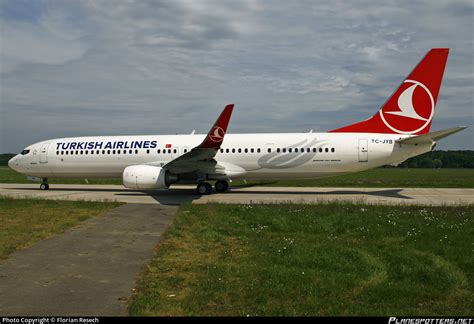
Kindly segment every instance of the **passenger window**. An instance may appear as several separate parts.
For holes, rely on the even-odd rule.
[[[323,149],[321,148],[319,148],[319,152],[322,153],[323,151]]]
[[[325,152],[328,153],[329,151],[329,149],[327,148],[325,148]]]
[[[150,152],[150,150],[148,148],[146,152],[147,152],[148,155]]]
[[[65,154],[68,155],[68,151],[66,151]]]
[[[254,153],[254,148],[251,148],[250,151],[252,153]]]
[[[59,155],[59,151],[56,151],[56,155]]]
[[[238,153],[241,153],[242,151],[240,147],[238,150]]]
[[[280,153],[280,148],[277,148],[277,153]]]
[[[135,154],[138,154],[138,150],[139,149],[135,150]]]
[[[161,150],[159,149],[158,148],[157,153],[160,154]]]
[[[85,154],[88,155],[88,150],[87,151],[86,149]]]
[[[91,149],[91,155],[95,154],[94,153],[93,149],[92,151]]]
[[[61,155],[64,155],[64,151],[61,151]]]
[[[184,153],[187,153],[188,151],[188,149],[184,149]]]
[[[229,149],[227,147],[226,152],[227,153],[229,153]]]
[[[235,148],[233,148],[232,151],[232,153],[235,153]]]
[[[299,149],[298,151],[298,148],[295,148],[295,153],[298,153]]]
[[[315,148],[313,148],[313,152],[316,153],[317,151],[317,149]]]
[[[289,153],[292,153],[292,148],[290,148],[288,149]]]
[[[271,153],[271,148],[268,148],[267,152],[270,153]]]
[[[282,151],[284,153],[286,153],[286,148],[283,148]]]
[[[261,149],[259,148],[257,148],[257,153],[260,153],[261,151]]]
[[[335,148],[331,148],[331,152],[334,153],[335,152]]]
[[[171,149],[168,149],[168,154],[171,154]]]
[[[246,147],[244,150],[245,153],[248,153],[248,149]]]

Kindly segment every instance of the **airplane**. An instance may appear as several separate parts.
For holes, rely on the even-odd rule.
[[[258,180],[300,179],[332,176],[361,171],[386,165],[397,165],[410,158],[433,150],[438,140],[458,132],[467,127],[458,127],[432,132],[430,130],[439,91],[449,52],[449,48],[432,48],[377,112],[370,119],[322,133],[294,133],[226,134],[234,104],[227,105],[207,134],[131,136],[104,136],[61,138],[48,140],[30,145],[7,163],[11,168],[41,182],[40,189],[49,190],[48,178],[121,178],[126,188],[142,190],[164,189],[176,184],[197,184],[196,190],[199,195],[211,195],[212,187],[209,181],[215,181],[214,188],[217,193],[229,190],[229,182],[237,179]]]

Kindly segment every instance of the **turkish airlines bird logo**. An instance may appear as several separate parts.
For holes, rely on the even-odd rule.
[[[385,125],[393,131],[402,134],[416,134],[430,124],[434,114],[434,100],[432,94],[426,86],[420,82],[413,80],[405,80],[403,85],[398,89],[399,95],[394,95],[391,100],[380,112],[381,118]]]
[[[222,128],[218,126],[214,126],[214,127],[210,133],[209,136],[210,140],[211,140],[214,142],[222,142],[225,134],[225,132]]]

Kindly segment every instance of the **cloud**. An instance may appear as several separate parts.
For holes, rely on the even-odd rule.
[[[33,142],[49,138],[93,134],[159,134],[196,131],[205,132],[226,103],[235,102],[236,108],[230,127],[230,132],[295,132],[312,129],[323,131],[368,118],[374,113],[428,50],[433,47],[448,47],[452,49],[440,95],[433,127],[473,126],[474,89],[472,24],[473,6],[470,1],[418,1],[401,4],[397,1],[360,1],[356,2],[332,1],[326,3],[274,1],[270,2],[244,1],[86,1],[45,1],[10,1],[1,3],[1,72],[0,151],[16,151]],[[468,136],[460,136],[449,142],[448,148],[473,148],[473,133],[465,131]]]

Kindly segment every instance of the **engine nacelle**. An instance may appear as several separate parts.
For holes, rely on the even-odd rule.
[[[160,167],[145,165],[133,165],[125,168],[123,172],[123,185],[128,188],[137,189],[160,189],[167,188],[173,183],[177,182],[177,176],[172,174],[167,170]]]

